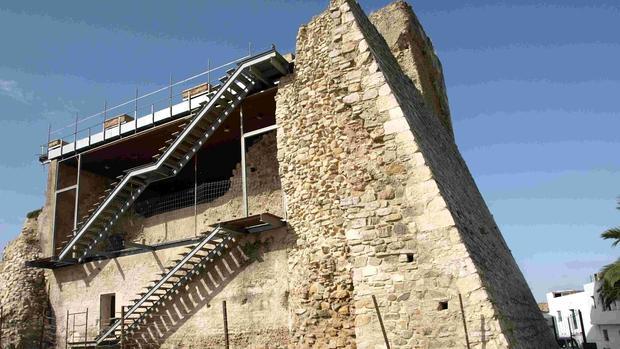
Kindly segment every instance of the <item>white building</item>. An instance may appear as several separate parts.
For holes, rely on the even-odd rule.
[[[616,302],[609,307],[605,308],[597,291],[601,282],[596,280],[584,285],[584,291],[578,291],[573,290],[549,292],[546,296],[549,308],[549,314],[554,318],[558,337],[574,337],[579,343],[583,343],[583,333],[585,332],[588,343],[597,343],[597,349],[620,349],[620,302]],[[580,311],[583,322],[583,329],[579,317]]]

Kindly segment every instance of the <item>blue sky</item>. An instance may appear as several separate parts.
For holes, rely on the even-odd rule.
[[[457,143],[537,299],[542,300],[547,290],[563,288],[574,288],[589,280],[589,275],[618,256],[618,251],[599,238],[600,231],[620,223],[615,199],[620,193],[619,139],[620,43],[620,4],[616,1],[537,1],[449,1],[417,0],[412,3],[443,63]],[[3,2],[0,6],[0,114],[0,248],[18,233],[26,212],[42,206],[46,169],[35,160],[39,145],[45,142],[49,122],[58,127],[71,123],[77,111],[83,115],[100,111],[105,99],[113,104],[131,98],[137,86],[142,92],[165,86],[171,73],[176,80],[205,70],[208,59],[219,64],[246,54],[249,41],[257,48],[276,44],[281,52],[293,51],[298,27],[326,8],[328,1],[231,1],[208,4],[196,1],[135,3],[118,1],[96,2]],[[367,10],[377,9],[389,1],[360,1]]]

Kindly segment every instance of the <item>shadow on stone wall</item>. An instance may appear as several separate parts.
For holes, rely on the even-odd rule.
[[[55,269],[53,271],[58,288],[62,291],[63,284],[78,281],[83,281],[86,287],[90,286],[90,282],[96,278],[99,273],[103,270],[108,263],[110,263],[111,259],[108,260],[96,261],[67,268]],[[66,272],[70,268],[70,272]]]
[[[228,284],[253,263],[262,263],[265,251],[254,243],[246,243],[242,241],[232,246],[222,257],[210,265],[193,281],[187,286],[178,291],[173,299],[165,301],[140,330],[130,338],[128,338],[126,348],[159,348],[189,320],[199,311],[205,307],[210,308],[210,301],[229,285]],[[222,333],[222,340],[225,335]]]

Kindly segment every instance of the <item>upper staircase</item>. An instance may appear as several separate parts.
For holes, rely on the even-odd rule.
[[[58,261],[73,261],[82,262],[95,251],[97,246],[108,238],[115,224],[145,190],[150,183],[174,176],[180,172],[193,156],[235,109],[240,105],[244,98],[253,92],[274,86],[278,83],[279,79],[290,72],[290,64],[276,50],[272,49],[237,63],[237,67],[228,71],[220,80],[221,84],[214,87],[207,101],[195,109],[195,114],[180,126],[180,130],[171,134],[166,146],[160,148],[153,163],[128,170],[125,175],[120,176],[92,208],[88,215],[84,216],[70,239],[62,243],[63,247],[58,254]]]

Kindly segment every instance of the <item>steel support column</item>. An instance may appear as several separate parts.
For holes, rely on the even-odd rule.
[[[81,161],[81,154],[78,154],[77,169],[77,176],[75,188],[75,195],[74,216],[74,230],[77,229],[78,217],[79,200],[80,186]]]
[[[241,166],[242,188],[243,212],[243,217],[248,217],[249,215],[248,199],[247,194],[247,185],[246,160],[245,156],[246,150],[245,151],[246,146],[243,125],[243,108],[241,104],[240,109],[240,128],[241,150]]]
[[[79,201],[79,191],[81,166],[81,154],[78,154],[77,167],[77,175],[75,187],[75,191],[74,212],[73,229],[72,236],[75,237],[77,230],[78,217]],[[76,258],[75,252],[75,248],[74,246],[74,251],[73,258]]]
[[[58,180],[59,167],[60,163],[57,159],[54,165],[54,161],[50,162],[50,167],[55,166],[54,175],[54,181],[52,191],[53,189],[52,200],[52,205],[51,240],[51,256],[54,257],[56,256],[56,240],[55,242],[56,230],[55,224],[56,218],[56,212]]]
[[[197,178],[198,158],[198,150],[194,155],[194,218],[195,236],[198,236],[197,215],[197,186],[198,188],[197,182]]]

